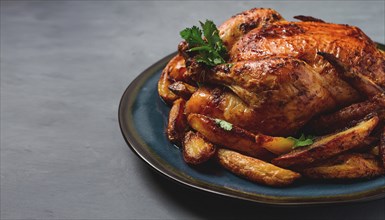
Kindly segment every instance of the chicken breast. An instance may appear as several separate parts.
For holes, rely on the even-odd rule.
[[[335,24],[320,22],[295,22],[282,21],[251,30],[249,33],[240,38],[230,51],[231,62],[259,60],[266,57],[281,56],[297,58],[306,62],[317,72],[323,76],[330,86],[329,91],[338,104],[344,106],[349,104],[358,100],[359,95],[353,87],[339,77],[334,67],[321,56],[316,53],[322,52],[331,54],[338,58],[343,64],[373,80],[378,85],[385,86],[385,59],[384,54],[377,49],[376,44],[369,39],[359,28],[347,25]]]
[[[226,65],[221,65],[214,68],[212,72],[205,74],[205,77],[197,76],[204,83],[211,83],[224,85],[232,91],[233,95],[227,93],[221,94],[217,92],[207,92],[207,89],[200,90],[195,94],[191,98],[186,105],[186,113],[198,113],[221,118],[237,125],[251,131],[260,132],[270,135],[292,135],[300,128],[311,118],[318,113],[329,110],[335,106],[334,100],[327,89],[322,77],[303,61],[285,57],[275,57],[273,58],[268,58],[257,61],[245,61],[234,63],[230,68]],[[240,100],[234,98],[234,93]],[[195,107],[202,106],[203,108]]]

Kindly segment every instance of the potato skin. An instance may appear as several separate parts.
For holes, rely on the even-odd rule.
[[[293,151],[287,154],[282,155],[272,160],[272,163],[280,167],[307,166],[313,163],[327,159],[346,151],[354,148],[360,146],[363,141],[368,137],[370,133],[375,127],[378,123],[380,119],[376,116],[374,116],[367,120],[361,122],[355,126],[342,132],[337,133],[333,135],[327,136],[318,140],[314,143],[307,147],[303,147]]]
[[[381,108],[385,108],[379,104],[380,102],[376,99],[372,100],[367,100],[363,102],[353,104],[330,114],[319,116],[318,118],[314,119],[308,123],[307,128],[310,133],[320,135],[330,134],[331,133],[348,126],[352,121],[356,121],[362,119],[367,115],[380,109]]]
[[[382,162],[383,167],[385,168],[385,127],[384,127],[381,134],[380,135],[379,155]]]
[[[178,96],[186,100],[187,101],[191,96],[197,89],[197,88],[186,83],[181,81],[176,81],[178,82],[173,83],[168,87],[170,91],[171,91]]]
[[[218,162],[225,168],[237,175],[248,179],[255,182],[271,186],[284,186],[292,184],[296,180],[302,176],[300,174],[290,170],[284,169],[258,159],[243,155],[234,151],[226,149],[222,149],[218,149],[217,158]]]
[[[174,143],[179,145],[183,139],[184,137],[185,132],[188,126],[186,117],[184,114],[184,110],[186,102],[182,99],[180,98],[175,101],[169,113],[168,123],[167,130],[167,136],[170,141]]]
[[[304,169],[300,172],[305,176],[316,179],[349,179],[366,178],[370,178],[384,174],[385,170],[381,163],[376,159],[374,155],[366,154],[353,153],[351,154],[344,154],[325,162],[321,165]]]
[[[161,98],[168,104],[171,105],[175,100],[179,98],[179,97],[170,90],[169,87],[173,82],[181,80],[183,77],[183,73],[186,71],[185,62],[182,56],[178,55],[176,55],[176,56],[172,58],[163,70],[159,80],[158,83],[158,93]]]
[[[194,165],[197,165],[202,163],[208,160],[214,155],[216,151],[216,147],[211,143],[206,140],[202,135],[196,132],[190,131],[188,131],[185,135],[185,137],[183,141],[183,157],[186,163]]]
[[[197,114],[189,114],[188,117],[188,122],[191,127],[200,133],[211,142],[215,144],[224,146],[231,149],[241,152],[250,156],[258,158],[264,160],[271,160],[275,155],[264,148],[260,146],[260,144],[255,141],[255,135],[245,130],[233,125],[231,130],[228,131],[222,128],[216,123],[214,119],[203,115]]]

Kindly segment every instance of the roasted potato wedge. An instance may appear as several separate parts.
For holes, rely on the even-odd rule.
[[[315,141],[312,145],[305,147],[300,148],[291,152],[287,154],[282,155],[272,160],[272,163],[276,165],[281,167],[302,166],[306,166],[319,161],[324,160],[361,145],[362,142],[366,139],[377,124],[380,119],[376,116],[372,116],[371,118],[363,121],[359,123],[355,126],[344,131],[328,136],[319,139]]]
[[[363,153],[371,151],[374,147],[374,145],[375,145],[379,142],[379,138],[371,136],[369,136],[358,145],[352,149],[346,152],[359,153]]]
[[[374,155],[368,154],[361,154],[356,153],[352,154],[346,154],[340,155],[332,159],[325,162],[321,165],[304,169],[301,173],[305,176],[312,178],[319,179],[348,179],[365,178],[369,178],[384,174],[385,169],[381,164],[379,160],[376,159]]]
[[[190,131],[185,134],[185,136],[183,142],[183,157],[186,163],[194,165],[200,164],[206,161],[212,157],[215,154],[216,148],[213,144],[207,141],[202,135],[197,132]]]
[[[163,101],[170,105],[174,102],[173,101],[177,99],[179,97],[175,94],[168,88],[171,83],[169,79],[168,80],[168,75],[164,69],[163,71],[160,78],[158,82],[158,93],[160,97],[161,97]]]
[[[376,146],[372,147],[369,151],[369,153],[375,156],[379,156],[379,150],[380,152],[379,147],[380,146]]]
[[[179,98],[173,104],[169,113],[167,132],[168,139],[172,142],[176,144],[180,144],[184,137],[185,133],[186,130],[188,126],[187,122],[186,117],[184,114],[184,110],[186,102],[183,99]]]
[[[262,161],[258,159],[243,155],[234,151],[226,149],[218,149],[217,158],[220,164],[225,168],[229,170],[235,174],[243,177],[255,182],[272,186],[284,186],[288,185],[292,183],[297,179],[301,177],[299,173],[278,167],[272,164]]]
[[[214,119],[203,115],[197,114],[189,114],[188,117],[188,122],[191,127],[200,133],[205,137],[211,142],[218,145],[221,145],[234,150],[239,151],[248,155],[254,157],[264,160],[270,160],[275,156],[270,152],[268,151],[255,141],[255,135],[245,130],[233,125],[231,129],[225,129],[220,126]],[[262,137],[261,140],[258,142],[262,142]]]
[[[192,118],[188,120],[192,127],[206,136],[209,140],[213,142],[230,148],[236,150],[243,152],[251,156],[257,156],[252,152],[256,151],[260,151],[265,152],[264,150],[260,150],[261,147],[266,149],[271,152],[279,155],[291,151],[294,144],[292,140],[286,138],[280,137],[274,137],[260,134],[256,135],[236,126],[232,125],[232,130],[228,131],[224,129],[219,125],[215,121],[215,119],[202,115],[198,114],[190,114]]]
[[[380,109],[385,107],[380,105],[385,98],[379,96],[372,99],[373,100],[368,100],[360,103],[356,103],[341,109],[333,113],[321,116],[309,122],[307,126],[307,130],[311,133],[320,135],[329,134],[348,126],[354,121],[360,120],[370,113],[374,112]]]
[[[178,96],[186,100],[188,100],[191,96],[197,89],[197,88],[186,83],[181,81],[177,81],[169,86],[169,90],[171,91]]]
[[[168,104],[172,104],[174,100],[175,100],[179,97],[169,89],[169,87],[173,82],[181,80],[183,78],[183,74],[186,70],[186,69],[183,57],[179,55],[177,55],[173,58],[172,58],[163,70],[160,78],[158,82],[158,93],[161,98]]]
[[[380,137],[380,144],[378,150],[379,155],[381,159],[383,166],[384,168],[385,166],[385,127],[384,127]]]
[[[294,141],[287,138],[281,137],[275,137],[259,134],[255,136],[256,143],[273,153],[277,155],[279,155],[287,153],[293,150],[294,142]]]
[[[166,67],[165,69],[167,70],[169,78],[173,80],[174,81],[184,81],[185,79],[183,75],[187,70],[185,63],[185,59],[179,54],[172,58],[169,63]]]

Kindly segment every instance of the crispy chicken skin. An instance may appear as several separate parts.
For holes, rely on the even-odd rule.
[[[229,51],[236,41],[242,36],[251,30],[277,21],[282,21],[284,20],[279,13],[272,9],[254,8],[249,10],[242,12],[233,16],[218,27],[219,31],[219,35]]]
[[[360,101],[365,101],[369,95],[356,86],[352,82],[341,76],[341,72],[327,59],[321,53],[328,54],[344,66],[344,70],[352,71],[351,75],[358,73],[375,84],[385,88],[385,55],[376,46],[359,28],[345,25],[327,23],[321,20],[307,16],[297,16],[298,22],[285,21],[279,13],[271,9],[255,8],[235,15],[218,27],[219,34],[225,45],[229,50],[229,65],[221,65],[211,68],[196,62],[194,54],[188,52],[188,43],[182,42],[179,46],[179,56],[183,56],[186,67],[181,80],[187,82],[194,86],[204,84],[204,88],[198,89],[186,103],[185,114],[195,113],[207,115],[211,117],[223,119],[252,132],[283,136],[294,135],[310,120],[326,113],[332,112]]]
[[[265,134],[283,136],[288,135],[292,135],[316,114],[324,111],[329,110],[335,106],[334,100],[327,89],[322,77],[303,61],[290,58],[275,57],[254,61],[246,61],[234,63],[230,68],[225,65],[217,66],[212,73],[206,73],[205,82],[221,84],[227,87],[235,93],[243,102],[243,104],[228,106],[235,102],[231,101],[220,109],[223,109],[223,115],[213,115],[250,130],[254,132],[261,132]],[[207,97],[203,97],[214,101],[214,104],[204,106],[205,115],[209,112],[219,112],[214,109],[210,110],[209,108],[218,108],[215,102],[221,98]],[[202,98],[202,94],[199,93],[188,101],[195,103]],[[188,103],[186,112],[191,112],[189,106],[196,105]],[[245,110],[253,114],[244,114]],[[231,112],[234,112],[237,116],[233,117]],[[216,96],[214,93],[207,96]],[[298,115],[298,109],[302,111]],[[225,118],[225,114],[231,116]],[[199,108],[194,111],[201,111]],[[228,98],[227,99],[234,100],[234,98]]]
[[[272,9],[258,8],[254,8],[249,10],[242,12],[233,16],[218,27],[220,37],[228,50],[232,49],[231,48],[240,38],[251,30],[275,22],[284,20],[280,14]],[[181,55],[184,51],[180,51],[181,53],[172,58],[168,64],[165,68],[162,74],[163,82],[159,84],[160,94],[166,94],[161,97],[167,102],[171,102],[176,99],[173,94],[168,92],[167,86],[176,81],[188,81],[188,79],[184,78],[183,75],[185,73],[186,69],[185,61]],[[184,45],[183,41],[180,45]],[[171,98],[167,97],[170,96]]]
[[[280,21],[269,25],[254,29],[239,39],[230,51],[231,62],[257,60],[269,56],[286,56],[300,59],[312,66],[314,70],[323,76],[330,86],[329,89],[335,100],[341,105],[346,105],[357,100],[359,96],[352,86],[340,78],[332,65],[321,56],[317,55],[317,51],[331,54],[338,58],[340,62],[349,67],[353,70],[366,76],[382,87],[385,87],[385,59],[384,54],[379,51],[376,46],[359,28],[346,25],[317,22],[298,22]]]

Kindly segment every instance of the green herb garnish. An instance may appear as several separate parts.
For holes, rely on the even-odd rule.
[[[292,148],[294,149],[296,148],[310,145],[314,143],[315,136],[311,135],[305,136],[303,133],[298,139],[293,137],[288,137],[287,139],[294,141],[294,144]]]
[[[209,66],[214,66],[226,63],[225,59],[228,57],[227,50],[219,36],[219,31],[213,21],[207,20],[205,23],[200,22],[202,29],[201,31],[198,27],[194,26],[191,28],[186,28],[180,32],[180,36],[189,44],[189,48],[188,52],[196,51],[198,54],[196,57],[197,62],[203,63]],[[202,32],[203,30],[203,34],[204,38],[202,38]]]
[[[219,119],[214,119],[216,124],[217,124],[223,129],[227,131],[231,131],[232,129],[232,124],[226,121]]]

